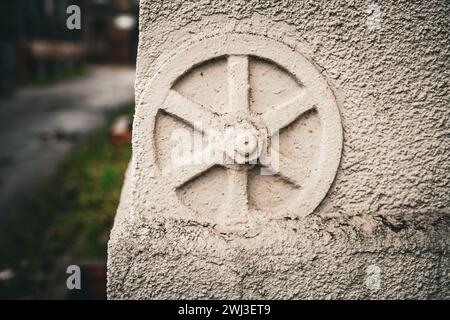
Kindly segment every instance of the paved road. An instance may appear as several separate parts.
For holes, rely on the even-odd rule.
[[[78,139],[104,123],[108,113],[134,100],[134,69],[129,67],[103,67],[92,67],[88,75],[79,79],[42,88],[37,87],[20,89],[15,96],[0,101],[0,222],[12,212],[23,200],[27,198],[37,185],[54,172],[60,162],[75,144]]]

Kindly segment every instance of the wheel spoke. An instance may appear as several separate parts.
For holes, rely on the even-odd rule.
[[[294,161],[281,154],[281,153],[275,150],[272,150],[271,153],[269,169],[273,174],[277,174],[279,176],[283,179],[298,187],[302,186],[300,178],[304,178],[303,179],[307,178],[310,174],[309,170],[304,167],[296,161]]]
[[[170,90],[162,109],[168,113],[180,119],[185,122],[199,131],[206,133],[214,124],[217,120],[215,115],[211,112],[202,106],[192,101],[173,90]]]
[[[201,175],[207,171],[215,165],[214,163],[200,163],[202,162],[192,164],[180,165],[170,169],[163,174],[174,187],[174,188],[178,188],[197,177]]]
[[[229,174],[228,190],[227,197],[227,201],[225,202],[224,215],[224,222],[227,223],[246,222],[244,221],[247,217],[248,211],[248,172],[247,168],[242,170],[228,170]]]
[[[234,56],[230,56],[228,59],[228,87],[230,112],[237,113],[247,114],[249,111],[249,80],[248,61],[248,57],[243,55],[238,55]]]
[[[263,116],[263,118],[269,130],[272,135],[276,132],[287,126],[293,122],[299,117],[306,112],[314,108],[316,104],[313,100],[307,98],[308,93],[305,91],[300,94],[291,100],[279,107],[269,112]]]

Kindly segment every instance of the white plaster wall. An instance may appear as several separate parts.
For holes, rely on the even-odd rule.
[[[164,194],[158,194],[158,188],[139,181],[152,173],[153,167],[132,160],[109,245],[108,290],[109,298],[350,298],[450,298],[449,239],[450,184],[449,105],[450,54],[448,41],[450,6],[446,1],[377,1],[382,14],[380,24],[372,28],[367,25],[369,2],[363,1],[164,1],[142,0],[141,4],[140,39],[136,88],[137,114],[134,126],[139,126],[146,111],[140,101],[156,70],[167,58],[167,53],[182,44],[193,43],[211,35],[235,32],[259,34],[288,43],[309,58],[327,79],[338,99],[344,131],[343,154],[336,178],[327,196],[313,214],[303,218],[273,220],[258,234],[246,237],[236,234],[221,235],[210,225],[196,221],[165,215],[176,204],[164,202]],[[380,290],[366,286],[369,266],[378,266],[381,272]],[[133,146],[136,159],[150,138],[135,131]]]

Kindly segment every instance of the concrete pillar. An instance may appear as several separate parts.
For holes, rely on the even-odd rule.
[[[448,43],[450,6],[446,2],[434,0],[421,3],[381,1],[371,4],[366,1],[257,1],[217,0],[202,2],[140,0],[140,35],[136,88],[136,109],[133,137],[133,153],[109,245],[108,274],[108,295],[110,299],[195,298],[450,298],[449,227],[450,192],[449,169],[449,47]]]

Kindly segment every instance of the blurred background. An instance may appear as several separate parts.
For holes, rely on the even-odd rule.
[[[138,32],[138,0],[16,0],[0,2],[0,276],[0,299],[106,299],[106,253],[107,243],[119,198],[124,174],[131,155],[131,131],[134,95],[134,79]],[[67,275],[66,270],[69,265],[78,265],[81,269],[81,290],[68,290],[66,285]],[[81,28],[72,30],[67,27],[67,21],[73,13],[67,13],[67,7],[77,5],[81,10]]]

